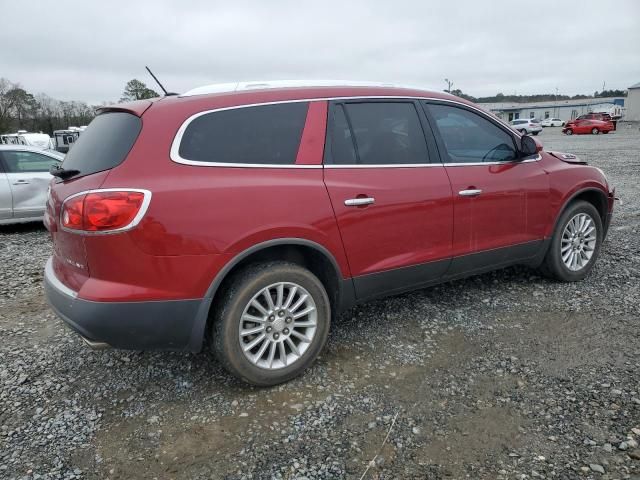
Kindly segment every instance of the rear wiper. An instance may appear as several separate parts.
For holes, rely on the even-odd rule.
[[[54,164],[50,166],[49,173],[54,176],[55,176],[64,180],[72,177],[79,174],[81,171],[74,169],[65,169],[58,165]]]

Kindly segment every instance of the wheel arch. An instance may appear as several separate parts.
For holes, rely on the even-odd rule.
[[[602,190],[596,187],[586,187],[578,190],[569,196],[564,202],[562,206],[558,211],[554,221],[552,230],[548,233],[552,236],[556,229],[561,216],[572,203],[578,200],[582,200],[586,201],[594,206],[598,212],[603,225],[605,224],[608,202],[606,193]]]
[[[344,278],[341,270],[335,258],[327,248],[315,242],[300,238],[280,238],[259,243],[239,253],[229,261],[215,277],[209,287],[202,301],[190,340],[190,351],[200,351],[206,334],[209,330],[211,309],[215,307],[217,298],[223,294],[224,286],[232,279],[234,274],[243,268],[253,263],[277,260],[283,260],[296,263],[308,269],[318,277],[325,287],[331,303],[332,312],[338,312],[351,307],[355,302],[355,293],[352,280]]]

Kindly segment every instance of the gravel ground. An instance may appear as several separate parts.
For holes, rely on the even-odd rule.
[[[0,478],[98,478],[123,479],[140,478],[423,479],[460,478],[483,479],[640,479],[640,340],[638,330],[640,314],[640,134],[637,125],[625,125],[613,135],[564,137],[558,129],[545,129],[540,138],[547,148],[576,153],[606,172],[624,203],[619,204],[599,261],[589,278],[577,284],[558,284],[540,277],[531,269],[513,268],[371,303],[348,312],[335,322],[328,345],[319,361],[301,378],[271,389],[249,388],[227,375],[208,354],[91,351],[49,311],[43,298],[42,271],[51,246],[46,231],[37,225],[0,228],[0,396]]]

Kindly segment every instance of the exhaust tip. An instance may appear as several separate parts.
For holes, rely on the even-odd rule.
[[[83,336],[81,336],[82,340],[93,350],[104,350],[112,348],[109,344],[103,342],[99,342],[91,340]]]

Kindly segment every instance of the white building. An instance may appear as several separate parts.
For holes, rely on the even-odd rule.
[[[608,113],[613,117],[624,117],[625,97],[613,97],[611,98],[596,98],[539,102],[523,103],[479,103],[481,107],[506,121],[510,121],[521,118],[535,118],[541,120],[547,118],[558,118],[564,121],[572,120],[583,114],[594,112]],[[640,84],[636,84],[637,92],[638,102],[640,102]]]
[[[625,120],[632,121],[640,121],[640,82],[633,85],[628,88],[628,94],[626,104],[626,109]]]

